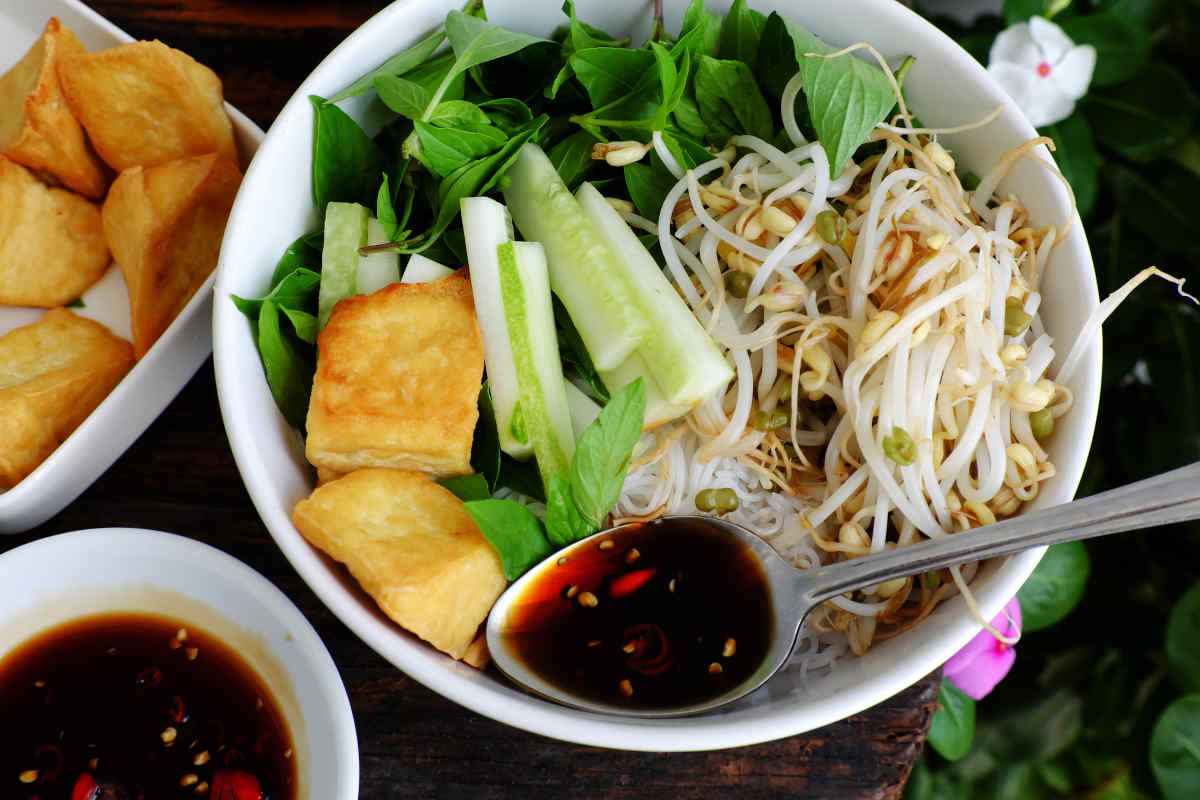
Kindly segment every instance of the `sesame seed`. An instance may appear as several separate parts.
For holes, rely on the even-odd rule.
[[[174,743],[177,737],[177,732],[176,728],[169,726],[162,731],[160,735],[161,741],[168,746]]]
[[[714,675],[719,674],[723,672],[723,668],[721,664],[716,662],[711,662],[708,668],[708,672]]]
[[[640,556],[640,552],[635,548],[631,548],[627,553],[625,557],[626,564],[631,564],[637,561]]]
[[[581,606],[589,608],[595,608],[598,604],[598,599],[594,593],[584,591],[578,596],[578,601]]]
[[[211,757],[209,751],[205,750],[195,756],[192,763],[196,766],[202,766],[208,763]]]
[[[180,628],[176,633],[176,639],[179,641],[186,641],[188,638],[188,632],[186,628]]]
[[[611,539],[606,539],[599,544],[599,549],[603,551],[612,549],[615,545]]]
[[[619,682],[618,687],[621,693],[626,697],[631,697],[633,694],[633,688],[631,683],[628,679],[624,679]]]
[[[44,680],[39,679],[34,682],[34,686],[37,688],[43,688],[47,685]]]
[[[292,749],[288,748],[283,754],[285,759],[289,759],[292,757],[293,753]]]
[[[723,653],[723,657],[728,658],[733,656],[736,651],[736,641],[732,638],[727,638],[724,644]]]
[[[38,780],[39,774],[37,770],[25,770],[20,773],[18,777],[19,781],[24,784],[32,784]]]
[[[676,588],[676,579],[672,578],[669,582],[668,587],[669,591],[674,593]]]
[[[88,761],[88,765],[89,769],[94,770],[98,769],[98,758],[93,758]]]
[[[264,705],[264,701],[260,698],[256,698],[255,706],[256,710],[262,710]]]
[[[578,586],[574,585],[569,585],[566,591],[566,597],[569,599],[573,598],[577,595],[579,591]]]
[[[190,661],[194,661],[198,656],[199,652],[198,648],[187,648],[185,651],[186,658]]]
[[[118,651],[116,647],[111,647],[107,649],[106,654],[111,656],[112,655],[116,655]]]
[[[209,789],[209,785],[206,781],[202,781],[196,785],[194,790],[195,794],[199,795],[203,795],[208,793]]]
[[[557,561],[557,566],[565,566],[568,559],[564,556],[565,557],[560,557]]]
[[[594,639],[587,642],[587,647],[592,648],[602,645],[602,641],[598,639]]]
[[[182,776],[180,780],[180,786],[185,787],[194,785],[199,782],[199,777],[193,773],[189,773]]]
[[[624,653],[630,654],[634,653],[637,648],[637,641],[630,641],[625,644],[622,649]]]

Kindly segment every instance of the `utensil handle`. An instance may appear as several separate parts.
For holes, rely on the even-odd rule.
[[[1038,512],[1026,514],[967,532],[951,534],[912,545],[803,572],[811,601],[817,603],[846,592],[873,586],[884,581],[1010,554],[1031,548],[1192,520],[1200,518],[1200,461],[1152,478]]]

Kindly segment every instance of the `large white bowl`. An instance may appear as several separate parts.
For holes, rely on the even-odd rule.
[[[880,702],[931,672],[980,630],[959,599],[943,605],[915,630],[875,646],[864,658],[846,658],[832,674],[803,683],[795,674],[780,675],[761,691],[725,711],[697,718],[631,721],[568,710],[521,693],[492,672],[481,673],[446,658],[386,620],[346,574],[310,547],[290,522],[291,507],[313,489],[313,474],[304,459],[301,437],[280,416],[268,390],[247,321],[229,301],[229,295],[258,296],[266,289],[274,264],[287,244],[316,225],[308,188],[312,124],[307,95],[330,96],[441,22],[458,0],[402,0],[382,11],[343,43],[306,80],[275,122],[249,171],[233,211],[222,254],[214,317],[217,384],[229,439],[251,497],[279,546],[322,600],[371,647],[415,679],[451,699],[489,717],[548,736],[606,747],[659,751],[698,750],[744,745],[799,733],[839,720]],[[948,126],[976,120],[1003,104],[1001,117],[982,130],[944,139],[963,165],[981,174],[1007,149],[1036,136],[1033,128],[979,64],[941,32],[894,0],[840,0],[835,14],[823,0],[756,0],[758,11],[780,10],[836,45],[868,40],[889,57],[918,56],[905,84],[912,104],[926,124]],[[1057,248],[1044,282],[1045,319],[1062,355],[1098,302],[1091,258],[1077,218],[1070,236]],[[1049,449],[1059,471],[1035,503],[1043,507],[1071,500],[1081,475],[1095,423],[1099,393],[1100,347],[1097,341],[1071,385],[1077,406],[1061,423]],[[1019,194],[1038,223],[1064,224],[1072,213],[1069,197],[1058,179],[1027,161],[1016,168],[1001,189]],[[1041,558],[1036,550],[987,567],[974,585],[982,609],[991,617],[1013,596]],[[562,21],[558,0],[488,0],[489,19],[513,28],[545,36]],[[609,31],[646,35],[649,4],[637,0],[580,0],[580,17]],[[686,3],[667,1],[667,23],[677,29]],[[362,120],[368,104],[362,99],[345,107]]]
[[[350,704],[336,667],[313,627],[283,593],[255,571],[219,550],[180,536],[144,530],[113,528],[64,533],[25,545],[0,555],[0,654],[13,652],[20,644],[56,626],[87,616],[110,613],[137,612],[168,616],[214,635],[240,654],[272,690],[292,734],[298,773],[298,797],[308,800],[358,800],[359,766],[357,739]]]

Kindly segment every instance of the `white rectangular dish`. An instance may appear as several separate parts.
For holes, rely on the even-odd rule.
[[[96,409],[47,460],[14,488],[0,492],[0,533],[20,532],[35,527],[59,512],[96,480],[141,434],[192,377],[211,351],[211,319],[213,279],[211,275],[148,353]],[[0,3],[0,74],[8,70],[38,38],[50,16],[57,16],[92,51],[132,42],[133,38],[77,0],[40,0],[36,3],[5,0]],[[126,285],[116,264],[82,296],[83,306],[72,311],[102,323],[119,336],[130,339],[130,313]],[[244,169],[264,136],[262,129],[228,104]],[[0,306],[0,334],[38,320],[44,310]]]

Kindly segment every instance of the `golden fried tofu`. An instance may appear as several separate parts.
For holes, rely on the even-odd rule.
[[[149,168],[136,167],[122,173],[113,184],[102,210],[104,234],[127,283],[130,300],[134,350],[139,360],[175,318],[215,268],[229,212],[241,180],[240,170],[231,158],[212,154],[170,162]]]
[[[96,53],[65,56],[58,67],[61,85],[71,108],[86,130],[98,154],[118,172],[137,166],[153,166],[179,159],[216,152],[237,160],[232,126],[224,107],[221,81],[215,73],[186,54],[157,41],[132,43]]]
[[[462,503],[453,493],[419,472],[365,468],[316,489],[309,498],[296,504],[292,521],[310,543],[344,565],[393,621],[454,658],[479,661],[478,646],[473,644],[479,628],[506,585],[499,556],[482,535]]]
[[[109,251],[104,238],[99,208],[83,198],[64,190],[48,188],[22,166],[0,155],[0,305],[49,307],[61,306],[77,298],[105,273],[110,263]]]
[[[0,154],[37,172],[53,177],[56,181],[78,193],[94,199],[101,199],[107,187],[107,179],[101,163],[86,140],[81,126],[72,113],[61,90],[57,67],[62,59],[85,53],[84,47],[70,30],[52,16],[43,34],[21,60],[7,73],[0,78]]]
[[[470,455],[483,369],[482,341],[476,320],[469,280],[457,275],[427,284],[392,284],[370,295],[351,297],[339,302],[318,339],[318,362],[307,419],[306,457],[318,469],[344,473],[368,466],[421,471],[439,477],[471,474]]]
[[[115,336],[104,326],[60,308],[49,311],[37,322],[0,336],[0,487],[7,488],[14,486],[41,464],[96,407],[135,363],[129,343]]]

